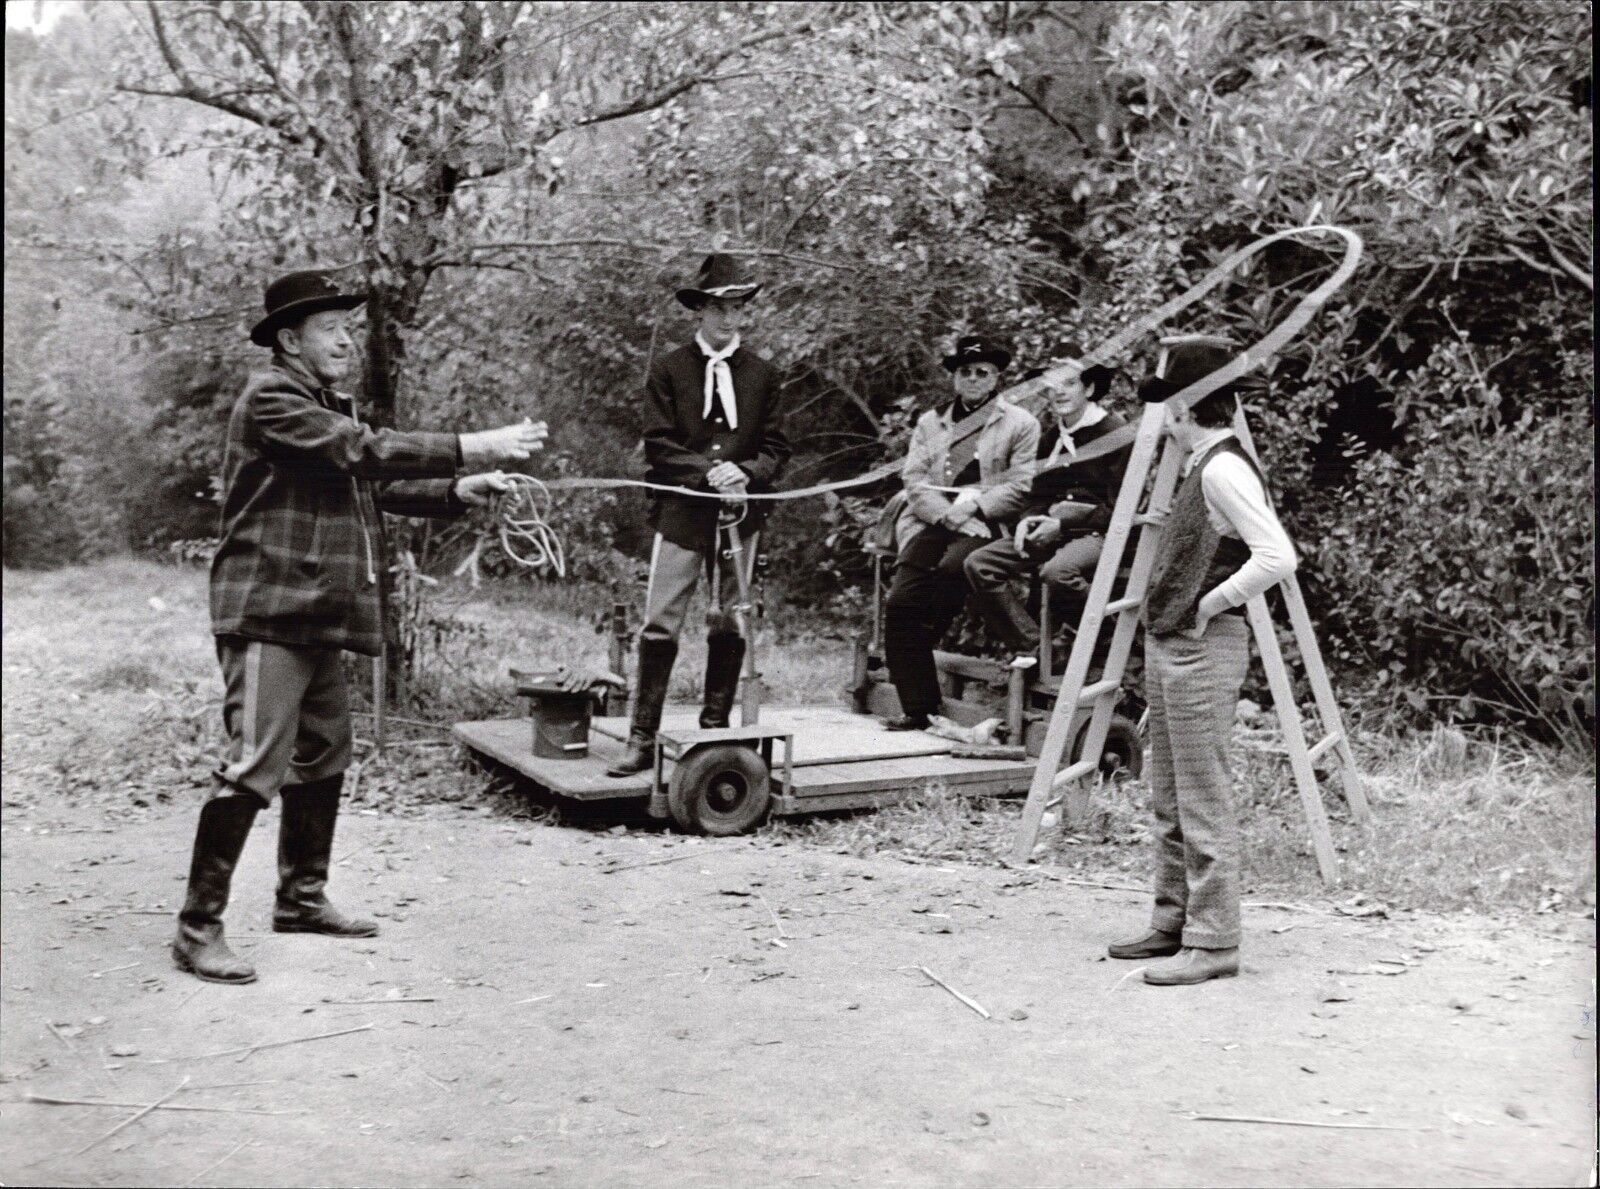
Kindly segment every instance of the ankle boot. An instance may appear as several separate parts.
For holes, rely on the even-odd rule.
[[[1029,653],[1037,650],[1040,640],[1039,627],[1008,583],[991,589],[974,589],[971,599],[989,631],[1001,640],[1005,647],[1017,653]]]
[[[1146,969],[1143,973],[1143,979],[1147,984],[1161,986],[1179,986],[1194,985],[1214,979],[1234,977],[1239,973],[1239,952],[1237,947],[1222,949],[1200,949],[1186,946],[1171,960]]]
[[[1182,947],[1180,934],[1152,928],[1141,934],[1108,945],[1108,956],[1114,959],[1139,960],[1177,955]]]
[[[325,891],[343,778],[342,774],[315,782],[284,786],[280,792],[281,812],[278,861],[280,874],[273,920],[273,931],[284,933],[315,933],[346,937],[371,937],[379,932],[376,922],[346,916],[328,902]]]
[[[729,726],[731,712],[737,690],[746,648],[745,640],[735,632],[717,631],[708,635],[708,652],[705,679],[705,700],[698,724],[703,728],[719,728]]]
[[[232,876],[260,805],[258,798],[248,794],[213,798],[202,807],[195,837],[185,903],[180,912],[172,952],[176,966],[207,982],[248,983],[256,980],[255,968],[232,952],[225,942],[222,916],[228,902]]]
[[[629,776],[650,769],[654,762],[654,741],[660,722],[677,648],[676,640],[641,638],[636,676],[637,694],[627,747],[623,755],[607,769],[607,775],[613,777]]]

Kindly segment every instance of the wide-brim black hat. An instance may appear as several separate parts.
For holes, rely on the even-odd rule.
[[[1099,400],[1108,392],[1116,374],[1115,370],[1100,364],[1082,366],[1083,353],[1076,344],[1068,343],[1060,346],[1056,355],[1045,369],[1035,369],[1034,376],[1050,370],[1076,364],[1079,368],[1078,377],[1089,391],[1091,400]]]
[[[964,366],[976,363],[990,363],[1002,371],[1008,366],[1012,358],[1010,351],[1001,344],[979,335],[969,335],[958,338],[952,353],[943,357],[942,362],[944,369],[952,373]]]
[[[705,257],[693,282],[676,290],[676,299],[690,310],[700,310],[711,298],[726,301],[742,301],[750,299],[762,288],[762,284],[754,281],[740,270],[736,260],[727,254],[714,253]]]
[[[265,316],[256,323],[249,333],[250,340],[258,346],[272,348],[276,346],[276,333],[281,328],[315,313],[327,310],[348,310],[366,303],[367,295],[342,292],[322,271],[300,271],[286,275],[269,284],[264,295]]]
[[[1156,374],[1140,383],[1138,395],[1144,403],[1160,403],[1230,364],[1239,354],[1238,346],[1226,337],[1213,335],[1186,335],[1161,338],[1164,354],[1158,362]],[[1231,384],[1217,390],[1226,394],[1233,392],[1236,386]]]

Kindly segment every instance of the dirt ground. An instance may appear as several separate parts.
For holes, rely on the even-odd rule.
[[[1100,955],[1106,938],[1142,923],[1142,897],[996,869],[942,868],[801,851],[754,840],[694,840],[633,832],[612,836],[489,817],[465,803],[407,819],[351,813],[336,847],[335,898],[380,916],[382,936],[352,943],[268,931],[275,823],[265,814],[245,853],[229,918],[232,938],[262,969],[259,983],[241,988],[202,984],[172,969],[167,952],[195,807],[181,804],[114,826],[86,810],[31,808],[7,812],[3,848],[4,1015],[0,1179],[8,1184],[201,1185],[1081,1185],[1582,1185],[1590,1177],[1595,1074],[1592,934],[1559,936],[1469,919],[1354,920],[1316,911],[1249,908],[1243,977],[1192,989],[1153,989]],[[33,1104],[27,1094],[151,1104],[182,1088],[171,1105],[269,1113],[159,1110],[107,1135],[137,1109]],[[1340,1129],[1197,1120],[1191,1114],[1247,1115],[1348,1125]],[[987,1010],[987,1020],[914,969],[923,965]],[[235,1049],[315,1037],[246,1054]]]
[[[335,843],[334,899],[381,919],[381,937],[353,942],[269,932],[276,821],[264,814],[246,850],[228,919],[230,938],[260,966],[261,981],[245,988],[203,984],[173,969],[167,952],[199,800],[206,792],[218,693],[201,583],[188,571],[114,563],[47,575],[5,575],[0,887],[0,1183],[64,1185],[1378,1185],[1577,1185],[1591,1183],[1594,1112],[1594,920],[1578,913],[1440,917],[1390,906],[1388,918],[1338,916],[1348,898],[1257,893],[1289,906],[1247,907],[1244,976],[1192,989],[1148,988],[1133,965],[1104,960],[1104,942],[1144,923],[1143,894],[1077,885],[1043,871],[837,855],[790,835],[702,841],[649,830],[545,825],[434,747],[401,753],[438,760],[367,774]],[[1192,1115],[1257,1116],[1340,1127],[1209,1121]],[[915,969],[923,966],[990,1013],[984,1018]],[[57,1106],[29,1096],[128,1104]]]

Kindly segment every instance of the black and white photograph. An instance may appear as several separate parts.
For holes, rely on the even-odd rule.
[[[2,646],[0,650],[0,1185],[50,1186],[1026,1189],[1063,1186],[1595,1186],[1597,1182],[1593,10],[1576,0],[6,0]]]

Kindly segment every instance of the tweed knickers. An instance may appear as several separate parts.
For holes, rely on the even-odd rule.
[[[1151,808],[1155,819],[1156,867],[1152,927],[1180,935],[1185,947],[1204,949],[1233,948],[1240,943],[1240,837],[1227,754],[1236,705],[1249,660],[1248,629],[1242,614],[1225,613],[1210,620],[1200,640],[1181,635],[1146,636],[1145,688],[1149,711]]]
[[[343,774],[351,761],[352,737],[348,698],[339,649],[293,647],[256,640],[220,636],[215,642],[225,681],[224,718],[229,742],[224,763],[218,770],[217,797],[250,793],[270,805],[284,784],[304,784]]]

